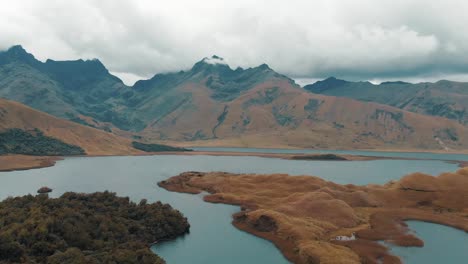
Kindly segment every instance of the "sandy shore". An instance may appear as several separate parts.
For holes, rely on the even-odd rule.
[[[419,173],[408,175],[397,181],[381,185],[356,186],[351,184],[345,185],[336,184],[313,176],[290,176],[283,174],[260,175],[250,174],[235,174],[219,172],[208,173],[186,172],[157,184],[170,191],[196,194],[202,192],[211,193],[203,198],[208,202],[241,205],[242,211],[234,215],[233,224],[240,229],[273,242],[289,260],[295,263],[401,263],[400,259],[389,252],[388,248],[377,242],[383,240],[402,246],[423,246],[424,242],[408,231],[404,220],[415,220],[431,222],[451,226],[468,232],[468,168],[464,168],[454,173],[445,173],[435,177]],[[339,241],[337,237],[345,237]]]
[[[6,155],[4,156],[0,156],[0,171],[5,171],[24,170],[40,168],[54,166],[57,161],[63,159],[60,157],[49,157],[39,156],[17,155]]]

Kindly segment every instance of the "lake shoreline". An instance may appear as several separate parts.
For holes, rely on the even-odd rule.
[[[4,156],[0,156],[0,172],[18,171],[25,170],[38,169],[42,168],[51,167],[55,165],[58,160],[63,160],[63,157],[55,156],[41,156],[19,155],[6,155]]]
[[[270,149],[276,149],[299,150],[310,150],[327,152],[328,151],[335,151],[339,150],[352,151],[359,151],[388,152],[416,153],[450,154],[461,154],[468,155],[468,150],[457,150],[449,149],[451,150],[437,149],[420,149],[416,148],[412,149],[402,148],[345,148],[347,147],[339,148],[312,148],[304,146],[294,146],[278,144],[279,145],[271,144],[266,145],[248,144],[238,144],[234,143],[232,144],[220,142],[208,142],[204,141],[198,142],[191,142],[169,141],[160,141],[164,143],[179,147],[192,148],[256,148],[269,150]]]
[[[373,156],[357,155],[341,154],[333,155],[343,159],[320,157],[329,154],[325,151],[321,154],[308,154],[272,153],[250,152],[216,151],[170,151],[168,152],[153,152],[133,154],[99,155],[85,155],[63,156],[41,156],[19,155],[8,155],[0,156],[0,172],[36,169],[54,166],[58,161],[68,157],[102,157],[125,156],[147,156],[170,155],[174,155],[193,156],[197,155],[220,156],[246,156],[266,158],[273,158],[291,160],[320,161],[348,162],[353,161],[391,160],[431,160],[405,157],[395,157]],[[450,160],[445,160],[443,161],[457,163],[461,169],[462,168],[468,166],[468,161]]]

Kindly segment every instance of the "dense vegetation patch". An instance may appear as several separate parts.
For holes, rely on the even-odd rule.
[[[64,194],[59,198],[50,198],[45,194],[35,196],[29,195],[21,197],[8,198],[0,203],[0,263],[99,263],[165,263],[162,259],[150,251],[149,244],[160,241],[174,238],[189,231],[189,225],[186,218],[178,211],[174,209],[169,205],[160,202],[149,204],[144,199],[138,204],[130,202],[128,197],[118,197],[113,193],[107,191],[102,193],[84,194],[69,192]]]
[[[377,120],[380,118],[389,118],[393,120],[399,125],[401,126],[401,128],[407,129],[412,132],[413,130],[413,128],[406,124],[406,123],[404,120],[404,116],[402,112],[393,112],[382,109],[376,109],[374,114],[370,117]]]
[[[458,141],[459,139],[459,138],[456,131],[454,129],[450,128],[447,128],[440,130],[436,132],[435,137],[438,137],[444,140]]]
[[[48,155],[52,156],[57,155],[82,155],[86,153],[81,147],[69,144],[54,138],[46,136],[40,130],[36,129],[32,131],[26,131],[14,128],[16,129],[10,129],[0,133],[0,154],[14,154],[37,155]]]
[[[280,96],[280,94],[279,87],[271,87],[273,88],[266,89],[263,94],[261,91],[257,92],[257,97],[249,99],[249,100],[243,103],[243,108],[247,108],[253,105],[266,105],[271,103]]]
[[[293,156],[292,159],[301,160],[331,160],[342,161],[347,160],[346,158],[333,154],[318,154],[314,155],[309,155]]]
[[[316,117],[317,111],[318,111],[320,106],[323,102],[322,100],[314,99],[309,99],[307,104],[304,106],[304,110],[308,113],[308,119],[315,119]]]
[[[147,152],[155,152],[174,151],[193,151],[190,149],[182,148],[159,144],[148,144],[134,141],[133,140],[132,145],[135,149],[141,150]]]
[[[275,106],[273,106],[272,110],[273,116],[274,116],[277,123],[282,126],[297,125],[297,123],[294,116],[290,113],[288,113],[288,108],[290,107],[286,104],[279,107]]]

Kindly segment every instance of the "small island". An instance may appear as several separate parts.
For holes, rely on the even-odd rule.
[[[348,159],[342,156],[337,155],[333,154],[316,154],[314,155],[302,155],[292,156],[291,159],[294,160],[310,160],[329,161],[344,161],[348,160]]]
[[[53,191],[52,189],[46,186],[42,186],[44,187],[39,188],[37,192],[37,193],[42,194],[49,193]]]
[[[52,264],[67,263],[142,263],[161,264],[166,262],[149,249],[150,245],[162,241],[169,240],[189,232],[190,225],[185,217],[177,210],[173,209],[170,205],[159,202],[149,203],[144,199],[137,204],[130,201],[128,197],[118,197],[115,193],[107,192],[87,194],[68,192],[57,198],[50,198],[45,194],[35,196],[29,195],[21,197],[8,198],[0,203],[0,263],[48,263]]]

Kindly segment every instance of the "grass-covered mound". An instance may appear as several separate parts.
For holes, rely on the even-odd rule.
[[[46,195],[16,197],[8,198],[0,203],[0,263],[90,263],[165,263],[162,259],[150,251],[149,244],[156,242],[174,238],[189,231],[189,225],[186,218],[178,211],[167,204],[158,203],[148,204],[144,199],[138,204],[130,202],[128,197],[117,197],[114,193],[108,192],[88,194],[82,194],[69,192],[64,194],[59,198],[50,198]]]
[[[190,149],[182,148],[165,145],[157,144],[147,144],[139,142],[134,141],[133,140],[132,145],[135,149],[141,150],[147,152],[156,152],[175,151],[193,151]]]
[[[69,144],[52,137],[45,136],[40,130],[36,129],[32,131],[26,131],[15,128],[0,132],[0,154],[14,154],[37,155],[55,156],[58,155],[82,155],[86,153],[81,147]]]

